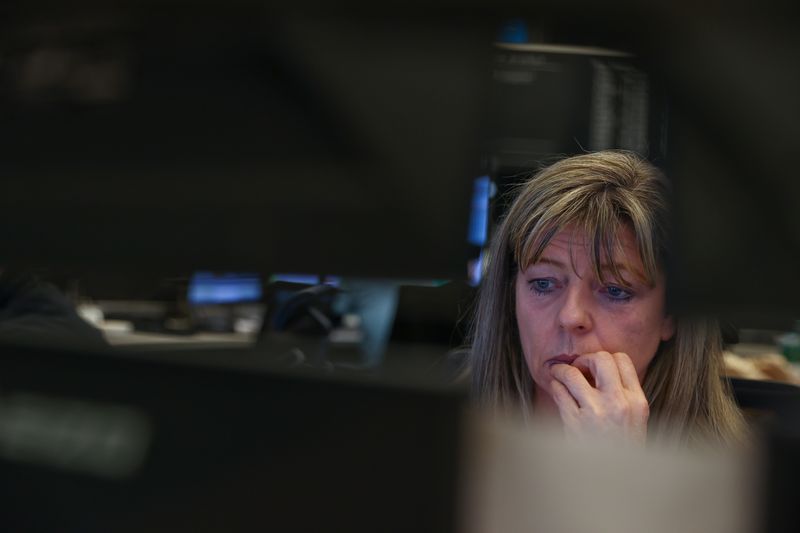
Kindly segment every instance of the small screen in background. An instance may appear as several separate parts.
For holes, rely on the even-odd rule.
[[[215,274],[208,272],[198,272],[193,275],[189,285],[188,296],[189,303],[197,305],[212,304],[225,304],[261,301],[262,296],[262,285],[260,277],[256,274],[240,273],[233,273]]]
[[[474,184],[468,232],[468,242],[473,245],[480,247],[484,246],[487,241],[488,231],[489,205],[490,199],[494,194],[494,185],[488,175],[474,179]]]
[[[483,265],[483,248],[487,245],[489,230],[489,215],[491,198],[496,195],[496,186],[489,176],[482,176],[474,180],[474,184],[468,231],[468,243],[480,249],[476,257],[470,258],[467,264],[468,279],[471,286],[477,286],[480,282]]]

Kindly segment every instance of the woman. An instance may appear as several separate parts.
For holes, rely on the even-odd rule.
[[[630,152],[607,151],[567,158],[545,169],[520,188],[518,196],[495,234],[480,292],[473,330],[471,361],[474,391],[482,403],[495,408],[521,407],[525,413],[558,415],[568,435],[611,433],[643,441],[654,428],[668,427],[685,439],[739,440],[743,432],[743,420],[721,375],[722,343],[719,328],[713,321],[671,316],[666,303],[664,267],[668,253],[668,183],[656,168]]]

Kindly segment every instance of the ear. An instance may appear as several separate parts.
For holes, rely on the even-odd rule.
[[[660,334],[661,341],[668,341],[674,336],[676,329],[675,321],[672,315],[666,315],[662,321],[661,330],[661,336]]]

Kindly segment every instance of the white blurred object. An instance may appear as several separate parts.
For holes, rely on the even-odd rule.
[[[235,333],[246,334],[254,334],[259,332],[262,325],[262,321],[261,317],[239,317],[234,320],[233,329]]]
[[[755,457],[743,457],[744,453],[718,449],[692,452],[682,449],[650,447],[646,449],[619,442],[600,441],[580,444],[566,443],[557,430],[539,425],[532,429],[512,422],[479,418],[475,423],[463,494],[462,531],[469,533],[504,532],[588,533],[593,532],[635,533],[743,533],[755,531],[757,502]]]
[[[349,329],[360,329],[362,322],[361,317],[357,314],[353,313],[345,313],[342,317],[342,327]]]
[[[104,314],[102,309],[97,305],[85,303],[77,306],[76,310],[79,316],[87,322],[96,327],[101,327],[104,321]]]
[[[358,314],[352,313],[346,313],[342,316],[341,327],[332,330],[329,335],[329,342],[336,344],[360,344],[364,338],[364,333],[361,328],[362,324],[361,318]]]
[[[133,325],[130,321],[118,320],[106,320],[99,326],[105,334],[129,333],[134,331]]]

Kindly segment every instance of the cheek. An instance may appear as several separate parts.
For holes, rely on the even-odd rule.
[[[533,321],[531,320],[529,311],[517,301],[515,312],[518,333],[521,346],[527,357],[531,340],[536,337],[532,329],[533,329]]]
[[[633,319],[616,323],[615,339],[611,344],[616,347],[613,351],[620,351],[626,353],[631,359],[641,380],[644,376],[650,363],[654,357],[660,344],[660,322],[646,319]]]
[[[525,294],[520,294],[520,290],[518,286],[516,296],[517,296],[515,308],[516,321],[520,344],[529,367],[531,367],[536,353],[535,343],[540,336],[536,329],[536,324],[540,323],[535,318],[535,311],[525,304]]]

